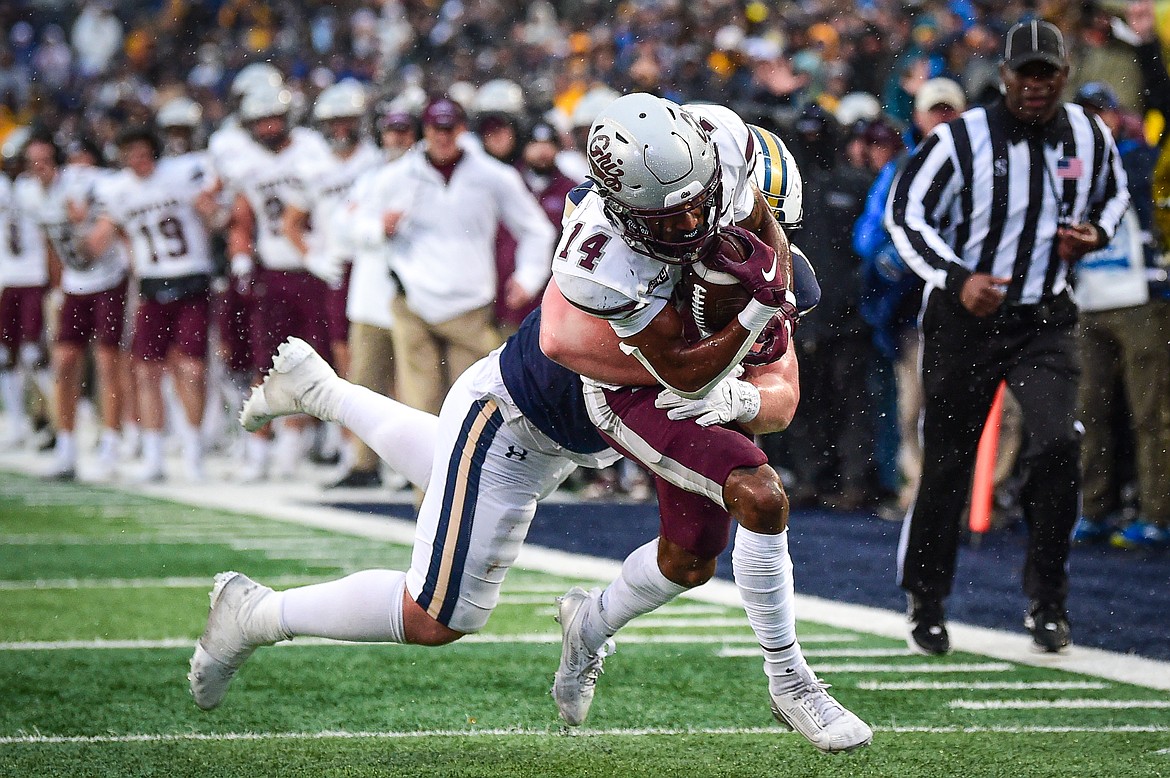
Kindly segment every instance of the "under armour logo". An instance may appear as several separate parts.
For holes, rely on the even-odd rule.
[[[514,459],[518,461],[525,461],[529,453],[525,449],[519,448],[513,445],[509,445],[508,450],[505,455],[508,459]]]
[[[997,177],[1002,177],[1007,175],[1008,169],[1008,164],[1006,159],[1000,158],[994,160],[994,175]]]

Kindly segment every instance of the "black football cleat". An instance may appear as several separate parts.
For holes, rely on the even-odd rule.
[[[1057,603],[1033,601],[1028,610],[1024,623],[1032,638],[1034,650],[1044,653],[1059,653],[1071,644],[1071,630],[1067,612],[1063,606]]]
[[[945,620],[945,611],[941,600],[922,597],[914,594],[908,594],[908,608],[910,627],[907,645],[914,652],[927,655],[946,655],[952,650]]]

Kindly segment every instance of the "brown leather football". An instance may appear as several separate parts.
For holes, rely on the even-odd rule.
[[[687,267],[683,274],[682,293],[684,309],[705,336],[722,330],[739,314],[751,299],[751,294],[738,280],[728,273],[714,269],[704,260]],[[730,234],[721,234],[716,251],[731,254],[736,261],[746,261],[751,249],[740,239]]]

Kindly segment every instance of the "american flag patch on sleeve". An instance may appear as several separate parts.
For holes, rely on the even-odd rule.
[[[1082,176],[1084,168],[1082,159],[1073,157],[1075,158],[1063,158],[1057,161],[1057,177],[1064,179],[1074,179]]]

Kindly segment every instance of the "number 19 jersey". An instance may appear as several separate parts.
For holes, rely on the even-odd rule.
[[[141,278],[168,278],[211,273],[213,266],[207,230],[195,209],[194,202],[202,190],[204,182],[201,176],[194,176],[191,165],[179,164],[171,159],[162,159],[152,174],[144,179],[125,169],[98,186],[97,205],[100,214],[105,214],[122,229],[130,243],[135,272]]]

